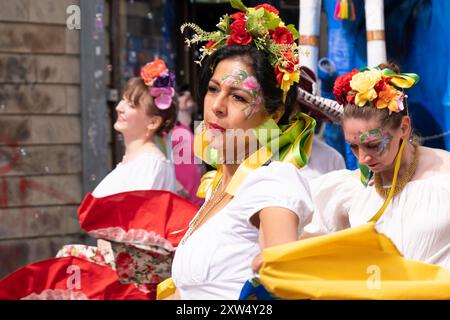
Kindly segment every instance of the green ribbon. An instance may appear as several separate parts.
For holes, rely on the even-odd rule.
[[[381,69],[378,67],[371,68],[367,67],[362,67],[364,68],[359,69],[359,72],[368,71],[375,69],[380,71],[382,73],[382,77],[385,78],[392,78],[389,82],[400,88],[404,88],[403,89],[412,87],[413,85],[417,83],[420,79],[419,75],[418,75],[414,73],[397,73],[390,69],[389,68]]]

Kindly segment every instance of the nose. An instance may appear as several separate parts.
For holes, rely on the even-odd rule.
[[[222,92],[215,97],[213,102],[212,105],[212,110],[217,117],[220,118],[226,116],[227,112],[227,103],[225,95]]]
[[[366,165],[370,163],[372,159],[372,156],[365,151],[364,152],[363,148],[360,148],[358,154],[358,160],[361,165]]]
[[[117,104],[117,105],[115,109],[118,113],[119,111],[123,110],[123,106],[125,102],[123,99]]]

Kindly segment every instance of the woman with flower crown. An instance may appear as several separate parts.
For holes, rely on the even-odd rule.
[[[163,60],[157,58],[143,67],[141,71],[141,76],[130,79],[124,91],[123,98],[116,107],[117,119],[114,125],[114,129],[122,134],[125,147],[125,154],[122,160],[112,172],[107,175],[93,191],[93,195],[97,197],[133,190],[149,190],[153,189],[175,191],[176,182],[173,164],[165,153],[161,151],[158,145],[160,139],[171,130],[176,121],[177,109],[175,101],[175,77],[167,68]]]
[[[206,202],[191,222],[188,230],[176,251],[172,267],[172,279],[157,286],[159,299],[238,299],[243,284],[252,275],[251,260],[263,248],[296,240],[301,229],[311,220],[312,206],[306,181],[301,177],[297,168],[305,163],[311,146],[314,121],[305,115],[300,115],[291,123],[284,127],[295,99],[298,79],[298,52],[294,40],[297,34],[292,26],[285,26],[274,7],[266,4],[247,9],[240,1],[231,1],[233,7],[241,11],[222,18],[219,27],[220,31],[207,33],[193,24],[186,24],[197,33],[189,42],[208,41],[207,45],[201,49],[207,59],[202,69],[200,84],[200,99],[204,112],[203,125],[196,132],[195,149],[196,155],[217,168],[206,191]]]
[[[342,123],[345,136],[360,164],[360,169],[355,171],[343,170],[333,172],[318,178],[311,183],[312,194],[316,207],[312,223],[306,228],[303,238],[333,232],[365,223],[386,203],[384,213],[378,215],[376,229],[390,238],[402,255],[406,258],[440,266],[450,270],[450,168],[450,153],[444,150],[422,147],[413,139],[411,120],[408,112],[407,97],[402,88],[410,88],[419,78],[414,74],[400,74],[396,66],[382,65],[376,68],[367,68],[360,71],[354,70],[338,78],[334,86],[334,93],[338,102],[344,105]],[[398,172],[394,169],[397,159],[401,160]]]
[[[421,146],[412,138],[411,120],[408,113],[407,97],[403,89],[412,87],[420,78],[414,73],[400,73],[396,65],[381,65],[374,68],[365,68],[344,74],[335,81],[334,92],[336,99],[344,108],[341,120],[345,137],[359,161],[360,167],[357,171],[338,170],[309,181],[315,209],[311,223],[305,227],[298,242],[267,249],[253,261],[253,270],[258,273],[258,279],[249,281],[242,292],[241,298],[252,297],[294,299],[450,299],[450,293],[450,173],[450,153],[444,150],[434,149]]]
[[[88,193],[78,209],[80,225],[91,236],[98,239],[97,247],[82,245],[66,245],[57,254],[56,258],[25,266],[4,279],[0,283],[0,296],[7,299],[154,299],[156,295],[156,284],[170,276],[171,263],[175,249],[198,207],[175,194],[175,177],[174,164],[157,146],[158,139],[163,139],[172,128],[176,120],[177,112],[177,105],[175,93],[175,77],[167,68],[163,60],[157,58],[142,68],[140,77],[130,79],[124,91],[123,98],[116,107],[117,117],[114,128],[123,135],[125,146],[125,154],[121,163],[101,181],[92,193]],[[79,268],[81,285],[68,286],[71,282],[70,274],[65,268]]]

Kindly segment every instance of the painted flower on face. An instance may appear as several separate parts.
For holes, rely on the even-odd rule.
[[[260,88],[260,86],[258,82],[255,77],[251,76],[249,77],[247,77],[242,83],[242,87],[247,90],[252,91],[258,91]]]
[[[228,85],[231,86],[239,86],[242,82],[242,81],[248,77],[248,76],[247,72],[241,69],[237,68],[236,68],[232,70],[231,75],[227,75],[223,76],[222,80],[223,83]]]
[[[381,71],[376,69],[371,70],[362,72],[353,75],[351,82],[350,80],[350,85],[353,90],[357,92],[355,99],[355,104],[360,107],[364,106],[367,102],[372,101],[377,98],[377,93],[374,87],[381,79],[382,75]]]
[[[247,103],[245,107],[241,109],[245,114],[247,119],[251,117],[255,112],[259,110],[259,106],[261,102],[261,98],[259,95],[260,86],[257,80],[254,76],[249,76],[245,70],[240,69],[236,68],[237,69],[233,69],[231,75],[226,75],[222,77],[222,83],[231,86],[241,86],[241,88],[247,91],[251,94],[253,100],[249,103]]]
[[[256,96],[254,101],[253,101],[249,103],[243,108],[240,110],[243,111],[245,113],[246,117],[246,119],[249,119],[253,114],[259,110],[259,106],[261,102],[261,98],[260,96]]]
[[[361,143],[368,143],[375,142],[379,141],[379,145],[377,147],[377,152],[378,156],[381,156],[384,152],[390,148],[390,144],[392,140],[392,136],[389,132],[385,131],[382,129],[372,129],[364,133],[360,132],[360,136],[359,139]]]

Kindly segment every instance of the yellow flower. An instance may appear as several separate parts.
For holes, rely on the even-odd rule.
[[[350,86],[354,91],[358,92],[355,97],[355,104],[361,107],[365,105],[369,101],[371,101],[378,97],[374,87],[381,79],[382,75],[381,71],[374,69],[362,72],[355,74],[350,82]]]
[[[299,71],[291,72],[293,73],[285,72],[284,69],[280,68],[281,71],[284,71],[284,74],[282,80],[281,86],[281,90],[287,92],[293,83],[296,82],[298,83],[300,74]]]

